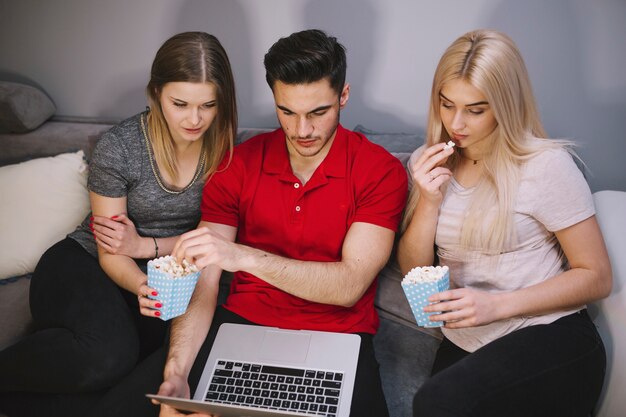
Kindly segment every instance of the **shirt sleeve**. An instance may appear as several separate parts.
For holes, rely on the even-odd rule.
[[[530,162],[535,166],[533,170],[534,174],[533,183],[536,195],[533,207],[533,216],[551,232],[559,231],[587,219],[595,214],[592,197],[589,187],[582,173],[568,152],[564,150],[550,150],[543,153]]]
[[[128,194],[129,182],[129,162],[122,141],[113,131],[108,131],[97,143],[92,156],[89,167],[88,185],[88,189],[102,196],[115,198],[119,197],[123,197]]]
[[[202,220],[207,222],[223,224],[235,227],[238,227],[239,219],[239,208],[240,196],[245,176],[242,163],[234,157],[229,162],[229,155],[226,156],[215,174],[208,179],[204,187],[201,206]]]
[[[382,157],[377,161],[369,161],[368,166],[363,166],[366,180],[359,194],[356,204],[356,211],[355,222],[366,222],[390,229],[396,232],[398,228],[406,202],[408,192],[407,177],[406,171],[398,159],[386,153],[381,153]]]

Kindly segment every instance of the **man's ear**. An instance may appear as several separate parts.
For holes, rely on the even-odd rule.
[[[341,108],[342,110],[347,103],[349,98],[350,92],[350,85],[349,83],[345,83],[341,93],[339,102],[340,106],[340,110]]]

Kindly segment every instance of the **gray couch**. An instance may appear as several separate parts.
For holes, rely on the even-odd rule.
[[[428,376],[441,335],[435,330],[426,330],[415,326],[413,317],[400,286],[401,275],[393,260],[381,271],[376,303],[381,319],[381,323],[375,342],[386,397],[392,417],[406,417],[411,415],[411,403],[413,395]],[[626,363],[617,359],[626,353],[626,327],[623,322],[626,315],[626,292],[623,287],[626,276],[626,216],[626,192],[601,191],[594,194],[598,219],[606,241],[613,269],[614,284],[612,294],[606,299],[589,306],[590,315],[597,325],[607,348],[607,374],[603,391],[594,416],[605,417],[621,417],[626,415],[626,396],[620,394],[626,381]],[[48,121],[33,131],[19,134],[0,134],[0,193],[2,200],[0,211],[13,203],[5,197],[8,190],[2,189],[3,169],[17,166],[12,164],[34,158],[40,158],[82,149],[88,158],[100,134],[112,125],[71,121]],[[28,306],[29,274],[0,279],[0,349],[5,348],[33,329]],[[379,134],[357,126],[356,130],[363,131],[371,140],[384,146],[405,163],[409,152],[422,142],[417,136],[401,134]],[[237,140],[242,141],[259,132],[258,129],[240,129]],[[220,298],[226,297],[228,277],[225,273]],[[0,237],[12,242],[13,237],[0,227]],[[77,221],[69,226],[71,231]]]
[[[376,303],[381,319],[380,329],[375,339],[376,352],[380,364],[384,390],[392,417],[405,417],[411,415],[411,404],[413,395],[428,375],[440,337],[438,330],[425,330],[416,326],[411,311],[400,286],[401,274],[392,260],[380,274],[379,286]],[[110,128],[112,124],[90,123],[79,121],[47,121],[35,130],[25,133],[0,134],[0,167],[35,158],[46,157],[82,149],[88,159],[100,134]],[[0,349],[10,345],[33,329],[28,304],[30,274],[20,276],[0,280],[0,331]],[[405,163],[410,152],[422,142],[416,135],[392,134],[379,134],[358,126],[355,130],[362,131],[373,141],[383,145]],[[239,129],[237,141],[242,141],[259,132],[259,129]],[[225,297],[228,287],[228,276],[224,275],[220,297]]]

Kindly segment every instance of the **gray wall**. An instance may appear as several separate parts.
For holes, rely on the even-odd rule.
[[[143,90],[154,53],[164,40],[175,33],[188,30],[204,30],[214,34],[222,41],[230,56],[237,81],[241,127],[276,127],[270,90],[265,84],[262,58],[269,46],[280,37],[304,28],[319,27],[337,36],[347,46],[349,63],[348,80],[352,85],[352,96],[341,121],[349,129],[360,123],[373,130],[392,132],[420,132],[424,130],[430,85],[436,62],[447,45],[464,32],[481,26],[506,31],[517,43],[526,59],[546,128],[551,136],[572,138],[580,144],[579,153],[592,171],[589,180],[592,190],[609,189],[626,190],[626,164],[622,161],[626,152],[626,50],[622,43],[626,37],[626,0],[509,0],[433,1],[417,0],[87,0],[0,0],[0,79],[28,82],[43,87],[57,104],[57,115],[119,119],[140,111],[145,105]]]

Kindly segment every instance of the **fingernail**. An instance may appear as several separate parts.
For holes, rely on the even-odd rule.
[[[160,303],[155,303],[155,307],[157,308],[161,308],[162,306],[162,304]]]
[[[93,223],[90,223],[89,226],[91,230],[95,229],[93,227]]]
[[[111,219],[115,219],[119,217],[116,215],[114,216],[112,216]]]
[[[156,315],[154,316],[160,316],[161,314],[161,312],[160,311],[156,311],[154,314]]]
[[[150,293],[154,296],[157,296],[158,295],[157,291],[152,291],[152,293]]]
[[[94,217],[92,216],[90,216],[90,221],[93,221],[94,219]]]

